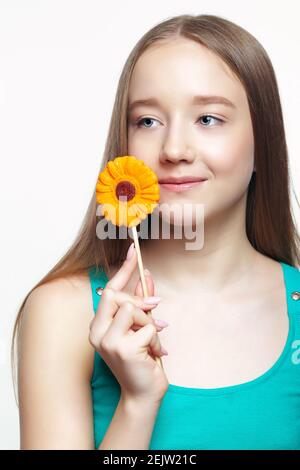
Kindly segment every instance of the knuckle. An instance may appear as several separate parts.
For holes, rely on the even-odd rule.
[[[122,305],[122,309],[127,313],[131,313],[130,314],[134,311],[134,306],[130,301],[126,300]]]
[[[112,347],[111,348],[111,343],[107,337],[103,337],[99,343],[99,350],[102,351],[106,352],[111,351]]]
[[[118,353],[119,346],[118,342],[113,336],[109,335],[106,334],[101,340],[99,350],[101,350],[105,353],[111,355],[117,355]]]
[[[89,334],[89,341],[94,348],[98,346],[99,339],[97,335],[96,334],[95,330],[91,329],[90,333]]]
[[[148,328],[152,334],[153,335],[157,334],[155,325],[153,323],[149,322],[146,326],[146,328]]]
[[[115,293],[115,291],[110,287],[106,285],[102,293],[102,299],[103,297],[107,300],[109,300],[113,298]]]

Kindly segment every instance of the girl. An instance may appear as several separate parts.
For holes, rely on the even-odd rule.
[[[141,38],[131,53],[121,74],[102,167],[117,156],[132,155],[142,159],[158,176],[160,187],[160,204],[176,207],[170,221],[166,210],[159,214],[161,221],[171,225],[171,237],[141,240],[142,259],[149,270],[147,278],[149,295],[159,294],[161,299],[144,300],[137,268],[137,257],[130,238],[100,239],[96,236],[96,201],[93,195],[81,232],[76,241],[64,257],[29,293],[22,304],[15,324],[14,337],[18,335],[18,373],[21,449],[300,449],[300,305],[299,240],[289,198],[288,158],[280,100],[274,71],[266,51],[250,33],[226,19],[211,15],[183,15],[168,19],[154,27]],[[188,204],[202,204],[204,208],[204,243],[199,250],[186,249],[186,237],[174,237],[174,228],[184,224],[180,211]],[[150,308],[155,309],[156,322],[146,314]],[[182,182],[192,179],[199,183],[191,186]],[[194,214],[187,227],[194,227],[196,222]],[[163,367],[154,359],[161,355]]]

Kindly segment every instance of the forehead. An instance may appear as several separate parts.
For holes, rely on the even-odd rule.
[[[129,86],[129,101],[150,96],[172,98],[173,101],[199,94],[208,95],[221,95],[238,104],[246,99],[245,91],[241,83],[226,64],[215,54],[204,46],[194,41],[184,38],[179,38],[174,40],[157,43],[142,53],[134,67]]]

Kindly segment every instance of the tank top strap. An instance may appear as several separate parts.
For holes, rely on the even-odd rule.
[[[101,296],[102,292],[102,289],[104,289],[107,282],[108,282],[108,278],[103,268],[103,267],[96,268],[98,267],[94,266],[93,266],[88,269],[88,271],[90,282],[92,292],[93,304],[94,313],[96,313]]]
[[[280,262],[283,268],[286,288],[286,294],[288,310],[290,316],[292,316],[295,323],[295,336],[300,338],[300,270],[296,267],[290,265],[283,262]]]

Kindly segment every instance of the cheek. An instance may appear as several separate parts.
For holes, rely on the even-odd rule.
[[[150,138],[146,133],[135,131],[129,128],[127,136],[128,143],[127,146],[128,152],[127,150],[128,155],[136,156],[136,158],[142,158],[145,164],[151,167],[153,166],[153,155],[157,155],[160,150],[160,143],[158,139]]]
[[[254,165],[254,143],[252,133],[240,131],[236,133],[219,141],[216,138],[215,142],[212,142],[207,154],[207,163],[217,183],[224,184],[233,184],[242,188],[246,188],[251,178]]]

